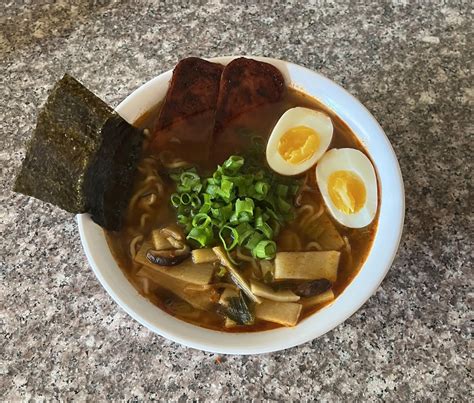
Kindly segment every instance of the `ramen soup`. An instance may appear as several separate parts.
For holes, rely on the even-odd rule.
[[[285,89],[280,100],[245,111],[222,127],[220,135],[202,136],[209,128],[209,113],[198,114],[179,124],[155,132],[161,104],[135,122],[153,139],[146,142],[123,227],[119,232],[105,231],[109,246],[120,267],[138,292],[162,310],[180,319],[206,328],[229,332],[250,332],[295,325],[333,301],[348,285],[360,269],[370,250],[376,229],[379,197],[374,169],[366,151],[347,125],[321,103],[293,89]]]
[[[66,75],[55,85],[38,115],[36,128],[15,183],[15,190],[53,204],[71,213],[86,213],[105,230],[108,244],[120,267],[139,293],[166,312],[182,320],[211,329],[233,332],[261,331],[281,326],[294,326],[338,297],[357,274],[370,251],[378,220],[379,191],[374,167],[364,148],[344,122],[323,105],[286,85],[283,74],[275,66],[261,61],[240,57],[224,65],[189,56],[175,66],[164,100],[131,125],[73,77]]]

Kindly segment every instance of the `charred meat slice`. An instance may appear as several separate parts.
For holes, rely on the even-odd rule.
[[[178,120],[187,118],[194,115],[211,110],[215,110],[218,94],[221,75],[224,67],[220,64],[214,63],[195,57],[190,57],[180,61],[173,70],[173,74],[163,107],[157,125],[157,130],[163,129]]]
[[[166,147],[170,140],[181,142],[208,143],[212,132],[221,76],[224,66],[194,57],[190,57],[180,61],[174,69],[169,88],[154,131],[154,136],[151,146],[153,150],[161,150]],[[199,131],[191,130],[192,137],[189,129],[198,125]],[[195,138],[197,133],[199,138]]]
[[[270,64],[251,59],[243,58],[237,58],[228,64],[223,71],[220,83],[219,95],[217,103],[216,118],[214,132],[216,136],[220,133],[227,123],[244,112],[258,106],[279,101],[281,98],[285,88],[284,78],[279,70]]]

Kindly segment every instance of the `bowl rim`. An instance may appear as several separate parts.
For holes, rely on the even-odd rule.
[[[267,331],[250,333],[229,333],[202,328],[177,319],[153,305],[138,293],[128,281],[114,260],[115,267],[110,267],[111,251],[103,249],[105,238],[103,231],[93,222],[88,214],[76,215],[82,245],[90,265],[98,280],[115,302],[133,318],[152,331],[173,341],[192,348],[222,354],[257,354],[273,352],[293,347],[312,340],[326,333],[349,318],[374,294],[390,268],[398,249],[403,229],[405,209],[405,200],[402,174],[394,151],[385,133],[377,121],[362,103],[340,86],[322,75],[303,66],[277,59],[245,55],[206,58],[206,60],[226,64],[237,57],[247,57],[276,65],[282,72],[289,84],[322,102],[348,124],[367,149],[374,163],[379,183],[379,190],[387,181],[387,188],[381,192],[378,228],[369,254],[356,276],[334,301],[319,311],[305,319],[293,328],[279,328]],[[172,69],[153,78],[139,87],[123,100],[115,109],[123,118],[132,123],[138,117],[160,101],[166,92]],[[306,79],[307,85],[327,93],[315,95],[314,91],[292,82],[295,73]],[[366,141],[374,142],[382,154],[374,158]],[[375,243],[382,265],[372,261]],[[379,172],[375,159],[379,159],[385,170]],[[388,222],[380,228],[381,221],[386,215]],[[390,204],[390,211],[385,213],[384,204]],[[148,304],[157,311],[150,314]],[[377,241],[383,229],[384,239]],[[161,88],[161,98],[155,92]],[[364,140],[360,137],[361,133],[368,137]],[[142,99],[142,107],[136,105]],[[351,107],[344,110],[346,104]]]

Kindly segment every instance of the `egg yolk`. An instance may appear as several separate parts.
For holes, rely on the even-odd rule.
[[[336,208],[346,214],[352,214],[356,213],[365,205],[366,199],[366,189],[364,183],[358,175],[353,172],[344,170],[340,170],[332,173],[329,178],[328,183],[328,187],[329,195]]]
[[[280,138],[278,146],[278,151],[284,160],[292,164],[298,164],[304,162],[312,156],[319,146],[320,142],[318,134],[311,128],[304,126],[297,126],[286,131]]]

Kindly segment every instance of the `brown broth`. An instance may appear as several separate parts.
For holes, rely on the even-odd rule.
[[[202,156],[207,154],[212,144],[198,144],[192,141],[185,143],[163,147],[186,159],[197,163],[203,172],[210,171],[231,154],[237,154],[248,146],[248,137],[238,135],[244,130],[250,129],[267,140],[273,127],[279,118],[287,109],[297,106],[301,106],[324,111],[332,118],[334,129],[333,139],[329,148],[339,148],[346,147],[355,148],[363,152],[370,158],[360,142],[345,123],[333,112],[316,100],[294,89],[289,89],[280,102],[260,107],[245,113],[228,125],[220,135],[219,150],[214,150],[203,160]],[[177,314],[172,304],[177,304],[176,299],[171,293],[155,284],[149,292],[145,292],[139,278],[135,275],[137,268],[130,257],[129,246],[141,216],[135,211],[130,211],[125,218],[124,228],[118,233],[106,232],[107,242],[118,264],[127,277],[139,292],[164,311],[185,321],[207,328],[229,332],[243,332],[262,331],[280,327],[280,325],[258,320],[251,326],[238,326],[231,328],[224,328],[222,316],[215,313],[193,310],[188,314]],[[338,277],[333,289],[336,297],[340,295],[358,273],[370,250],[376,231],[379,213],[368,227],[359,230],[346,228],[331,219],[340,233],[348,238],[352,251],[352,264],[346,252],[342,253],[338,271]],[[149,218],[141,232],[147,238],[153,229],[176,221],[176,217],[168,201],[174,189],[172,182],[166,182],[164,200]],[[157,105],[137,120],[135,126],[143,128],[154,128],[161,105]],[[313,183],[314,191],[311,195],[313,204],[317,205],[323,202],[317,186]],[[303,311],[299,321],[303,320],[327,304],[322,304]],[[186,123],[186,131],[190,127],[199,132],[200,122],[206,124],[202,117],[198,117],[195,121]],[[138,190],[142,178],[138,177],[133,192]],[[303,236],[301,239],[302,243],[310,241]],[[294,224],[289,222],[287,228],[291,230]],[[145,151],[143,158],[150,154],[150,151]]]

